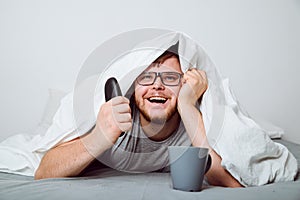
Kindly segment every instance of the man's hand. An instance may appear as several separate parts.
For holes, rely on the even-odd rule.
[[[197,101],[201,96],[206,91],[208,87],[208,83],[206,73],[203,71],[195,68],[191,68],[184,74],[183,79],[183,84],[180,90],[178,98],[178,102],[179,104],[190,105],[195,105]]]
[[[208,86],[206,74],[205,72],[194,68],[192,68],[185,73],[183,77],[183,81],[182,86],[179,92],[177,104],[177,108],[183,122],[185,126],[187,132],[193,145],[194,146],[209,147],[207,142],[206,135],[201,113],[195,106],[197,101],[203,94],[206,90]]]
[[[126,98],[122,96],[118,96],[113,98],[107,102],[102,105],[98,114],[97,119],[96,126],[94,130],[103,135],[105,139],[113,145],[116,141],[122,132],[130,130],[132,126],[132,122],[131,111],[129,104],[130,101]]]
[[[103,104],[100,109],[97,119],[95,128],[90,133],[67,142],[65,142],[47,151],[35,173],[35,179],[59,177],[77,176],[91,163],[100,155],[112,146],[116,141],[122,132],[130,130],[132,125],[131,118],[131,112],[128,99],[124,97],[118,96]]]

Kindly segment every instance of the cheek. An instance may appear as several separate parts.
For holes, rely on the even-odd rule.
[[[181,87],[173,87],[175,88],[170,88],[170,90],[172,94],[173,97],[176,98],[178,97],[180,90]]]
[[[135,98],[138,99],[142,98],[146,93],[147,91],[148,90],[144,87],[136,86],[135,89]]]

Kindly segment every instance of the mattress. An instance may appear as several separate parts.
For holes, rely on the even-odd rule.
[[[91,174],[87,174],[81,177],[63,178],[55,178],[39,180],[34,180],[33,177],[4,173],[0,173],[0,200],[13,199],[20,199],[24,200],[31,199],[44,200],[60,198],[64,200],[69,199],[120,199],[124,200],[131,199],[162,199],[166,200],[171,199],[199,199],[203,200],[216,199],[229,199],[233,200],[246,199],[300,200],[300,181],[299,172],[295,181],[274,183],[256,187],[240,188],[228,188],[205,185],[202,191],[198,192],[186,192],[172,189],[172,181],[169,173],[145,173],[135,174],[122,172],[107,168],[105,169],[100,169]],[[285,145],[294,155],[298,162],[298,168],[300,165],[300,145],[282,140],[274,140]]]

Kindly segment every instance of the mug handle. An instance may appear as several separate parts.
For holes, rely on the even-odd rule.
[[[209,169],[210,169],[212,160],[210,155],[208,153],[208,158],[206,166],[205,172],[206,174]]]

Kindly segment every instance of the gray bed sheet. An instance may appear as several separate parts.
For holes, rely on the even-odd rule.
[[[198,199],[205,200],[228,199],[232,200],[251,199],[294,200],[300,200],[300,181],[299,174],[295,181],[271,184],[257,187],[239,188],[225,188],[221,187],[205,186],[201,192],[185,192],[172,189],[171,177],[169,173],[157,173],[131,174],[117,171],[110,169],[101,169],[101,173],[97,175],[72,178],[61,178],[38,180],[34,180],[33,177],[23,176],[5,173],[0,173],[0,200],[16,199],[29,200],[36,199],[40,200],[59,199],[65,200],[70,199],[120,199],[124,200],[143,199]],[[281,143],[288,147],[298,160],[298,166],[300,166],[300,145],[281,140],[274,141]]]

